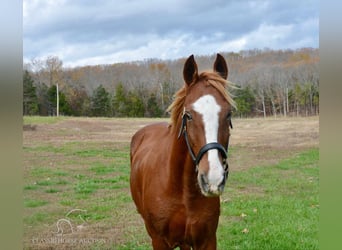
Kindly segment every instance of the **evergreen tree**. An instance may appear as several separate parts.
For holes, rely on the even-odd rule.
[[[116,86],[115,93],[113,100],[113,112],[114,116],[119,117],[127,116],[126,111],[127,110],[126,105],[127,100],[126,99],[126,95],[123,84],[121,83],[120,83]]]
[[[147,105],[147,116],[150,117],[161,117],[163,112],[159,106],[157,102],[157,101],[156,97],[154,93],[152,93],[148,100]]]
[[[36,92],[36,88],[33,84],[34,82],[32,78],[27,70],[25,70],[23,77],[23,115],[37,115],[39,110],[38,107],[38,100]]]
[[[55,116],[57,111],[56,109],[57,105],[57,89],[55,85],[53,85],[48,89],[47,93],[48,97],[48,115],[51,116]]]
[[[52,85],[48,90],[47,93],[49,106],[48,113],[50,115],[56,115],[57,107],[57,90],[56,85]],[[65,94],[63,92],[59,91],[59,110],[60,114],[65,115],[71,115],[72,112],[71,111],[69,104],[67,103]]]
[[[48,88],[46,84],[44,83],[39,83],[37,86],[38,107],[39,111],[39,115],[44,116],[50,115],[49,114],[50,104],[48,96]]]
[[[127,98],[126,109],[126,116],[133,117],[143,117],[145,112],[145,108],[142,100],[137,93],[130,91],[128,94]]]
[[[61,115],[72,115],[72,111],[68,102],[67,102],[65,94],[63,92],[59,92],[59,111]]]
[[[234,99],[236,103],[237,109],[237,111],[236,112],[239,117],[246,117],[252,114],[252,110],[255,105],[255,96],[253,92],[249,86],[248,86],[244,88],[239,87],[239,88],[235,90],[234,94],[235,98]]]
[[[93,117],[94,116],[100,116],[107,117],[111,115],[110,104],[110,98],[109,94],[106,90],[101,84],[100,86],[95,89],[93,93],[91,107]]]

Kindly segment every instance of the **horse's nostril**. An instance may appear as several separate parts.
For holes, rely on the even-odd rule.
[[[208,184],[208,181],[205,175],[203,174],[200,175],[200,179],[202,183],[203,184]]]
[[[209,191],[209,187],[208,180],[205,174],[200,174],[200,185],[205,192],[208,192]]]
[[[224,187],[226,182],[226,178],[223,178],[222,182],[219,184],[219,187]]]

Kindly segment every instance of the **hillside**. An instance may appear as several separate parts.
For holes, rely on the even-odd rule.
[[[164,116],[167,106],[171,103],[175,91],[183,85],[182,72],[185,57],[177,60],[162,60],[150,59],[142,61],[92,66],[69,68],[63,68],[63,62],[57,57],[52,56],[43,61],[35,60],[24,66],[24,114],[54,115],[56,111],[56,82],[61,93],[60,112],[65,115],[84,116],[145,116],[149,117]],[[228,52],[220,52],[227,61],[229,69],[229,80],[240,88],[233,90],[238,106],[235,115],[243,117],[288,115],[297,116],[317,115],[319,111],[319,73],[318,69],[319,57],[319,49],[303,48],[298,50],[271,50],[267,49],[242,51],[238,53]],[[200,70],[211,69],[216,55],[198,56],[194,54]]]

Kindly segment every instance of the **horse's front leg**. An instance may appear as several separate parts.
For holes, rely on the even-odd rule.
[[[179,247],[180,249],[181,250],[191,250],[191,247],[187,245],[183,245]]]
[[[194,244],[193,249],[196,250],[216,250],[217,248],[217,244],[216,235],[214,235],[211,237],[206,238],[204,241],[199,242],[196,244]]]
[[[152,237],[152,242],[153,250],[172,250],[164,240],[163,238],[157,236],[153,236],[155,237]]]

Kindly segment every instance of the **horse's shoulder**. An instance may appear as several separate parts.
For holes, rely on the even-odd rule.
[[[152,142],[164,137],[169,131],[169,124],[165,122],[161,122],[159,123],[154,123],[146,126],[138,130],[133,136],[131,140],[131,155],[134,154],[139,147],[143,142],[145,143],[150,141]]]

